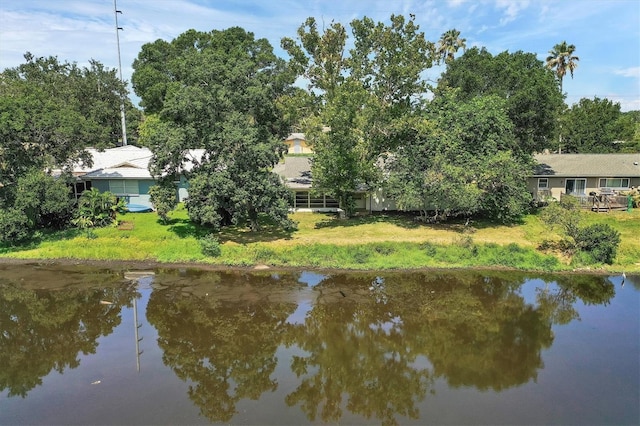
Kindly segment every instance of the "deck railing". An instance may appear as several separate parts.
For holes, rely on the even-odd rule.
[[[573,195],[561,194],[561,199],[564,197],[571,197],[578,200],[580,207],[586,209],[599,210],[622,209],[627,208],[628,201],[627,196],[617,195]]]

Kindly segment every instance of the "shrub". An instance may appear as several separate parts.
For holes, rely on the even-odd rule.
[[[379,254],[384,256],[388,256],[394,253],[395,252],[395,248],[389,245],[388,245],[378,244],[380,245],[375,245],[374,248],[375,252]]]
[[[88,191],[84,191],[79,199],[76,217],[72,222],[75,226],[83,229],[85,228],[106,226],[114,222],[116,217],[116,212],[123,212],[125,208],[124,200],[118,200],[114,194],[110,192],[100,192],[95,187]]]
[[[356,246],[354,249],[350,250],[353,257],[353,261],[357,264],[364,264],[368,262],[372,253],[371,252],[367,247]]]
[[[209,234],[199,240],[200,244],[202,253],[208,256],[215,257],[219,257],[221,254],[221,247],[218,238],[213,234]]]
[[[29,238],[31,234],[31,229],[30,229],[27,217],[20,211],[16,209],[10,209],[6,210],[0,210],[0,243],[5,244],[7,243],[12,244],[19,243]]]
[[[435,245],[430,242],[426,242],[421,245],[421,247],[425,252],[427,256],[431,257],[435,257],[437,253],[437,249]]]
[[[589,253],[593,260],[596,262],[611,264],[616,256],[617,249],[620,243],[620,233],[614,229],[608,224],[595,224],[580,229],[575,238],[577,248],[581,251]]]
[[[172,182],[164,181],[153,186],[149,190],[150,200],[164,225],[168,222],[168,213],[175,209],[177,202],[176,189]]]

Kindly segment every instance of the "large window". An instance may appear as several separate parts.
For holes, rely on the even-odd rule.
[[[629,188],[629,184],[630,178],[600,178],[599,181],[599,188]]]
[[[294,208],[338,208],[339,204],[338,201],[328,196],[324,195],[311,196],[311,193],[307,191],[296,191],[295,196],[295,201]]]
[[[117,195],[124,195],[135,194],[135,195],[139,194],[139,188],[137,180],[109,180],[109,191]]]
[[[565,190],[566,195],[585,195],[586,185],[586,179],[566,179]]]

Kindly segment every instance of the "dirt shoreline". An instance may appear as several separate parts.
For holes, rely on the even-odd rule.
[[[0,257],[0,265],[61,265],[65,266],[74,265],[79,265],[110,269],[125,270],[144,270],[165,268],[166,269],[194,269],[206,271],[240,271],[244,272],[269,271],[314,271],[327,274],[369,272],[377,271],[388,273],[416,272],[427,271],[457,271],[461,270],[488,271],[510,271],[514,272],[564,275],[571,274],[617,275],[617,272],[600,269],[576,269],[569,271],[555,271],[551,272],[538,270],[526,270],[504,267],[462,267],[440,268],[432,267],[373,270],[346,269],[338,268],[298,267],[272,266],[260,264],[251,266],[233,266],[192,262],[184,262],[174,263],[154,261],[128,260],[103,260],[66,258],[54,259],[17,259]]]

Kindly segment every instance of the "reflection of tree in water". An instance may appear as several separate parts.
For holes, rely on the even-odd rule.
[[[88,354],[96,352],[98,337],[109,335],[121,321],[120,313],[122,306],[129,306],[136,290],[132,285],[123,286],[122,274],[95,273],[88,280],[102,281],[102,288],[90,288],[84,285],[75,285],[54,290],[28,289],[23,286],[25,282],[3,277],[0,281],[0,366],[0,390],[8,389],[8,395],[25,397],[30,390],[42,383],[42,378],[54,370],[61,373],[67,368],[76,368],[79,364],[78,353]],[[48,277],[50,281],[55,280],[54,271],[50,271]],[[101,304],[101,301],[108,301],[113,304]]]
[[[289,406],[300,404],[302,409],[312,422],[318,417],[325,422],[337,422],[342,416],[342,399],[346,394],[347,408],[351,412],[393,423],[396,415],[418,418],[418,412],[414,403],[424,398],[431,383],[431,378],[427,368],[416,366],[418,339],[413,339],[395,310],[378,305],[373,297],[367,293],[373,277],[359,275],[330,277],[323,281],[320,289],[326,296],[308,315],[304,324],[291,326],[291,331],[287,338],[287,345],[297,345],[309,355],[294,357],[291,370],[299,377],[303,377],[301,385],[285,399]]]
[[[293,326],[287,337],[287,345],[298,346],[309,354],[293,359],[291,368],[303,383],[285,399],[289,406],[299,405],[312,422],[318,417],[324,422],[334,422],[341,418],[344,397],[348,411],[370,418],[374,417],[385,423],[396,423],[396,416],[419,417],[415,404],[426,396],[435,378],[442,377],[452,386],[473,386],[479,389],[500,390],[523,384],[536,378],[538,369],[542,367],[541,350],[550,346],[553,340],[551,327],[557,316],[557,306],[536,306],[526,303],[518,290],[526,279],[522,274],[465,272],[461,273],[390,274],[385,278],[364,274],[330,276],[315,288],[319,293],[318,302],[302,324]],[[588,291],[594,303],[602,303],[611,296],[598,297],[596,292]],[[567,293],[583,290],[579,285],[566,289]],[[427,357],[431,366],[420,362],[420,355]]]
[[[572,274],[553,277],[549,279],[544,289],[537,289],[537,294],[536,298],[540,310],[546,313],[553,323],[560,324],[566,324],[575,319],[579,318],[578,312],[573,306],[579,298],[586,305],[598,305],[602,304],[606,305],[615,295],[615,288],[612,282],[605,276]],[[557,286],[555,289],[550,289],[548,283],[555,278]]]
[[[209,276],[215,283],[208,285],[174,286],[154,289],[147,306],[147,319],[158,331],[158,343],[163,352],[163,362],[174,370],[177,376],[190,383],[189,396],[200,409],[202,415],[213,421],[228,421],[235,415],[237,402],[245,398],[258,399],[263,392],[277,389],[277,382],[271,378],[277,364],[276,352],[285,330],[285,321],[296,308],[295,302],[279,296],[285,293],[293,294],[291,285],[287,288],[282,280],[276,281],[269,278],[239,274],[200,274],[192,279],[206,281]]]
[[[537,377],[537,370],[542,367],[541,349],[549,347],[553,340],[550,321],[534,306],[527,304],[517,290],[524,281],[522,277],[497,274],[491,275],[467,274],[466,280],[462,283],[450,275],[440,276],[422,283],[428,286],[435,298],[424,302],[420,311],[424,318],[415,320],[422,322],[423,339],[427,342],[424,349],[432,364],[436,376],[445,378],[450,386],[473,386],[481,390],[491,389],[500,390],[519,385]]]

